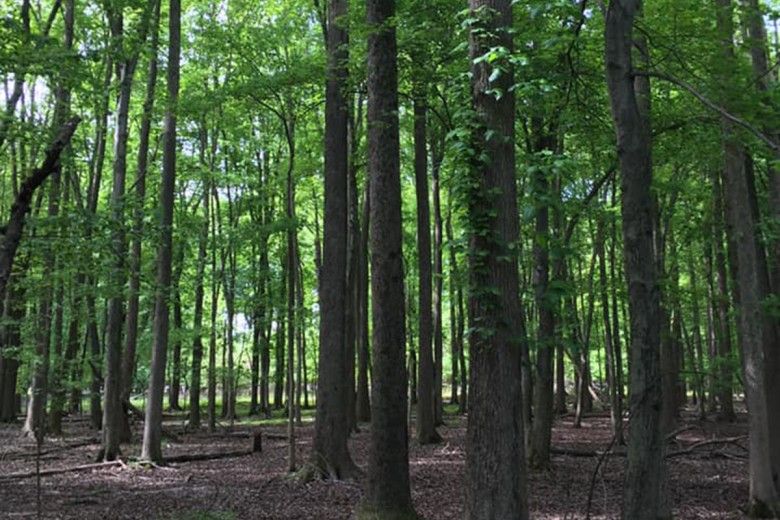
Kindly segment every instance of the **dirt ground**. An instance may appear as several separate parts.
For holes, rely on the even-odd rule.
[[[143,468],[133,465],[45,476],[40,489],[41,519],[156,519],[185,520],[284,519],[349,519],[361,496],[360,482],[315,482],[303,484],[288,478],[286,428],[278,426],[260,426],[271,438],[264,438],[262,453],[215,460],[182,463],[163,468]],[[529,482],[531,516],[535,519],[565,519],[586,518],[589,491],[592,487],[591,518],[618,518],[625,458],[620,456],[597,457],[584,453],[605,450],[612,437],[606,415],[587,416],[581,428],[574,429],[570,415],[557,420],[553,435],[554,454],[551,471],[530,473]],[[748,490],[745,416],[733,425],[687,419],[668,452],[678,452],[668,460],[671,493],[676,519],[739,519]],[[440,430],[445,442],[434,446],[422,446],[410,441],[410,467],[414,505],[422,517],[429,520],[462,519],[465,418],[449,415]],[[0,425],[0,518],[38,518],[36,478],[8,479],[2,476],[35,470],[35,443],[19,438],[19,425]],[[98,450],[97,435],[89,430],[86,418],[75,418],[65,422],[66,436],[47,440],[42,447],[41,466],[43,470],[93,463]],[[181,434],[163,448],[166,455],[226,452],[250,448],[249,430],[257,427],[237,423],[230,432],[224,426],[216,433]],[[355,460],[365,468],[369,432],[365,424],[349,443]],[[306,460],[311,446],[313,431],[311,423],[297,429],[298,460]],[[164,426],[171,431],[181,430],[182,420],[172,420]],[[140,453],[138,444],[123,448],[129,458]],[[593,477],[599,459],[603,460],[599,473]]]

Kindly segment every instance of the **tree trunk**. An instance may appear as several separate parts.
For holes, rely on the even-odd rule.
[[[622,425],[622,412],[617,385],[616,367],[613,343],[607,282],[606,255],[604,246],[605,238],[603,218],[598,221],[597,235],[594,253],[598,255],[600,292],[604,327],[604,342],[607,361],[607,377],[610,406],[610,417],[616,441],[620,445],[624,444]]]
[[[369,239],[370,193],[370,179],[367,175],[365,185],[361,224],[361,232],[359,256],[359,321],[360,325],[358,333],[358,368],[356,406],[357,421],[369,422],[371,418],[371,410],[369,394],[369,376],[368,372],[370,361],[369,323],[368,307],[369,295],[368,291],[369,287],[368,245]]]
[[[204,286],[209,230],[210,193],[208,187],[208,183],[205,179],[202,184],[203,193],[202,200],[204,214],[198,239],[198,254],[196,263],[194,312],[193,323],[193,330],[194,336],[193,340],[189,405],[189,427],[195,431],[201,427],[201,413],[200,406],[203,347]],[[204,143],[202,148],[206,148]]]
[[[450,204],[445,223],[446,236],[448,245],[449,259],[449,302],[450,324],[451,371],[451,393],[450,404],[460,404],[459,389],[460,380],[459,367],[459,350],[461,347],[458,342],[458,336],[457,323],[458,319],[456,302],[457,298],[456,296],[460,282],[458,275],[455,244],[454,242],[452,224],[452,202],[450,193]]]
[[[617,137],[617,149],[622,180],[622,210],[625,272],[627,278],[631,328],[631,398],[630,409],[631,423],[622,516],[628,520],[654,520],[667,516],[663,464],[664,440],[660,425],[660,412],[662,396],[659,349],[660,299],[655,263],[647,260],[653,258],[653,220],[651,139],[649,116],[649,81],[645,78],[634,78],[632,72],[633,22],[641,8],[641,0],[611,0],[606,18],[605,51],[607,82]],[[647,48],[639,44],[642,52]]]
[[[295,211],[295,193],[293,177],[294,141],[290,139],[291,133],[288,133],[290,149],[289,167],[287,173],[286,214],[288,221],[288,228],[286,234],[286,262],[287,292],[286,296],[287,312],[286,320],[287,324],[287,385],[286,389],[287,401],[288,463],[288,472],[294,472],[297,466],[296,453],[295,426],[295,380],[294,373],[296,317],[296,301],[295,297],[296,281],[296,234]]]
[[[553,416],[553,363],[555,348],[555,319],[554,310],[557,304],[553,301],[549,290],[550,278],[549,246],[551,238],[549,219],[549,202],[551,195],[550,182],[545,176],[549,174],[542,165],[538,165],[533,179],[535,207],[535,228],[533,253],[534,261],[534,285],[535,301],[539,314],[535,386],[533,394],[534,398],[534,417],[531,430],[529,465],[537,469],[548,468],[550,461],[550,450]],[[542,122],[535,117],[531,124],[534,130],[534,152],[553,151],[551,136],[545,134]]]
[[[427,171],[426,121],[427,111],[424,88],[418,85],[414,101],[414,160],[417,213],[418,279],[418,295],[419,367],[417,393],[417,421],[416,428],[417,438],[421,445],[440,441],[440,437],[435,428],[437,402],[435,397],[438,390],[432,348],[433,320],[430,216]]]
[[[139,136],[135,186],[132,239],[129,263],[130,272],[126,324],[126,337],[122,371],[122,402],[125,407],[129,404],[136,363],[136,350],[138,337],[140,282],[142,262],[142,248],[144,224],[144,207],[149,154],[150,133],[152,124],[158,66],[157,56],[159,37],[159,21],[162,0],[156,0],[152,9],[150,52],[147,74],[146,93],[142,111],[142,117]],[[127,413],[122,416],[123,441],[130,441],[130,430]]]
[[[712,174],[713,211],[712,220],[713,224],[712,235],[713,253],[715,266],[714,301],[713,305],[716,311],[714,316],[715,326],[715,339],[716,348],[714,352],[717,357],[713,359],[715,363],[717,373],[716,382],[716,390],[720,407],[720,419],[732,423],[736,418],[733,401],[733,377],[730,362],[732,355],[732,340],[731,323],[729,309],[729,292],[726,259],[723,243],[723,222],[724,218],[723,197],[720,175]]]
[[[18,376],[19,362],[16,354],[8,354],[7,350],[16,349],[22,346],[21,326],[27,313],[25,302],[25,290],[22,284],[26,267],[13,275],[10,281],[9,287],[3,307],[5,322],[0,332],[2,336],[2,350],[0,350],[0,407],[0,422],[13,422],[16,418],[16,389]]]
[[[208,428],[210,432],[214,432],[216,428],[216,397],[217,375],[216,365],[217,347],[217,317],[220,286],[221,282],[220,278],[225,274],[218,269],[217,256],[217,214],[216,209],[217,189],[213,180],[210,184],[209,197],[214,199],[210,213],[206,218],[210,218],[211,228],[211,293],[210,326],[208,361],[208,371],[207,375],[208,381],[207,390],[209,423]],[[216,146],[216,131],[213,139],[212,150]]]
[[[118,67],[119,93],[117,101],[114,143],[113,184],[110,202],[113,229],[111,240],[113,262],[109,280],[126,280],[125,265],[127,250],[126,239],[124,227],[127,148],[129,133],[129,115],[133,78],[138,57],[137,53],[123,60]],[[102,456],[105,461],[115,460],[120,452],[120,442],[128,435],[124,430],[124,409],[122,401],[122,332],[125,309],[124,294],[123,288],[115,288],[108,301],[105,348],[106,356],[106,369],[104,389]],[[120,41],[124,40],[123,17],[121,10],[115,13],[110,7],[108,15],[111,27],[112,37]],[[151,10],[146,8],[143,13],[140,31],[140,42],[145,40]]]
[[[146,406],[141,458],[158,463],[163,463],[161,444],[162,436],[162,419],[164,384],[169,331],[169,312],[168,303],[172,287],[172,260],[173,239],[172,235],[174,200],[175,196],[177,115],[178,108],[181,18],[181,7],[180,0],[169,0],[169,39],[167,77],[168,96],[164,122],[163,169],[160,190],[160,242],[157,254],[157,274],[155,296],[155,308],[153,324],[153,337],[148,400]]]
[[[498,518],[528,519],[520,355],[523,338],[519,294],[518,260],[513,246],[519,241],[519,224],[515,170],[515,108],[512,64],[502,59],[492,64],[476,60],[497,44],[512,51],[512,2],[508,0],[470,0],[469,5],[472,16],[477,12],[486,17],[471,29],[470,42],[473,102],[479,127],[471,135],[476,157],[485,156],[485,160],[475,159],[471,165],[471,188],[467,194],[468,215],[473,227],[469,239],[469,307],[471,367],[468,404],[469,413],[466,440],[466,518],[473,520],[490,520]],[[500,97],[493,94],[494,89],[502,93]],[[498,71],[502,71],[497,78],[491,77]]]
[[[780,317],[774,314],[764,312],[765,325],[764,338],[767,408],[770,436],[770,457],[776,494],[780,496],[780,401],[777,397],[780,393],[780,380],[777,376],[780,371]],[[767,229],[769,256],[768,265],[764,265],[767,258],[763,251],[765,245],[759,241],[761,267],[765,267],[767,272],[762,282],[763,300],[770,298],[780,299],[780,170],[775,162],[780,158],[780,153],[776,152],[768,163],[768,200],[769,214],[762,224]],[[767,45],[768,44],[763,7],[759,0],[741,0],[747,12],[743,19],[747,27],[747,34],[750,46],[752,66],[756,85],[760,96],[765,98],[770,91],[772,78]],[[774,143],[780,143],[780,130],[777,125],[765,124],[764,132],[770,134]],[[770,114],[774,114],[775,108],[772,102],[764,99],[764,103]],[[754,210],[757,220],[761,220],[756,206]],[[755,201],[755,191],[751,190],[753,201]],[[771,121],[771,117],[766,117],[763,121]]]
[[[348,302],[347,287],[348,171],[348,109],[345,89],[348,81],[348,29],[345,24],[348,6],[347,0],[329,0],[327,31],[328,72],[326,85],[324,238],[323,259],[320,275],[320,343],[314,447],[312,462],[322,475],[332,478],[348,478],[355,468],[347,447],[349,429],[347,413],[349,385],[347,381],[346,312]]]
[[[368,482],[358,518],[369,518],[375,520],[416,518],[411,499],[409,476],[407,406],[405,356],[404,290],[399,152],[397,45],[395,24],[389,23],[395,16],[395,0],[368,0],[366,6],[368,29],[368,146],[370,185],[371,290],[373,318],[372,425],[369,445]]]
[[[434,387],[434,401],[435,425],[443,425],[443,331],[442,306],[443,284],[443,247],[442,243],[443,229],[440,195],[440,181],[441,157],[434,157],[434,163],[432,169],[432,190],[434,227],[433,238],[433,313],[432,317],[433,325],[433,335]]]

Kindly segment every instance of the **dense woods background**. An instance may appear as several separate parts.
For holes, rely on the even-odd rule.
[[[718,513],[770,518],[780,515],[780,132],[778,5],[772,0],[521,0],[223,0],[3,0],[0,9],[0,65],[4,104],[0,122],[0,312],[0,417],[9,441],[40,464],[49,444],[92,432],[100,436],[81,444],[100,465],[66,467],[67,471],[103,470],[137,460],[146,467],[210,457],[199,440],[245,433],[261,443],[258,425],[286,451],[275,460],[301,487],[314,480],[358,482],[362,491],[340,514],[375,519],[416,518],[419,500],[409,466],[428,444],[460,445],[456,515],[474,519],[527,518],[538,475],[561,470],[560,456],[587,461],[587,476],[615,456],[626,468],[610,489],[622,498],[599,513],[631,519],[708,516],[687,506],[670,481],[685,478],[672,462],[710,446],[739,446],[726,454],[739,485]],[[12,482],[38,475],[37,513],[41,516],[40,469],[24,471],[0,461],[0,496],[13,497]],[[575,439],[590,426],[605,433],[586,446],[561,447],[561,426]],[[571,513],[590,517],[595,479],[583,484],[589,500]],[[193,438],[189,455],[166,453]],[[533,516],[557,513],[532,505]],[[678,439],[697,427],[703,436]],[[447,465],[433,479],[448,480]]]

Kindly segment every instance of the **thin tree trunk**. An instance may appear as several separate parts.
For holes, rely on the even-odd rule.
[[[361,231],[359,257],[359,309],[360,325],[358,333],[358,367],[356,409],[357,420],[367,422],[371,421],[371,410],[369,394],[368,371],[370,360],[369,323],[368,305],[369,299],[369,269],[368,256],[370,201],[370,179],[366,178],[361,223]]]
[[[160,242],[157,254],[157,275],[155,295],[155,308],[153,326],[153,337],[148,400],[146,408],[141,458],[162,464],[162,417],[166,359],[168,346],[169,324],[169,314],[168,301],[172,290],[173,214],[175,200],[177,113],[178,109],[181,17],[181,0],[169,0],[169,37],[167,77],[168,96],[164,122],[163,169],[160,190]]]
[[[435,428],[437,402],[435,397],[437,392],[434,356],[432,349],[433,320],[430,217],[427,172],[426,120],[427,110],[424,89],[420,86],[416,86],[417,90],[414,101],[414,160],[417,212],[418,284],[418,295],[419,369],[417,391],[417,421],[416,428],[417,438],[421,445],[440,441],[440,437]]]
[[[612,332],[607,282],[606,256],[604,244],[605,240],[604,225],[603,221],[599,220],[594,253],[598,255],[598,264],[602,314],[603,312],[605,350],[607,361],[607,377],[610,406],[610,417],[617,444],[624,444],[622,422],[622,412],[617,384],[616,368]]]
[[[204,286],[209,230],[210,193],[208,187],[208,183],[205,179],[202,185],[202,201],[204,210],[198,241],[198,254],[196,264],[193,327],[194,336],[193,340],[189,405],[189,421],[188,426],[192,429],[196,430],[200,428],[201,424],[200,398],[201,394],[201,380],[203,353]],[[203,153],[205,150],[205,138],[201,148]]]
[[[136,349],[138,340],[140,281],[141,276],[144,209],[149,153],[150,133],[152,124],[158,66],[157,56],[159,39],[159,21],[162,0],[156,0],[154,4],[151,25],[150,55],[147,72],[146,94],[142,110],[142,117],[139,137],[135,184],[135,192],[132,237],[129,265],[130,272],[126,324],[127,328],[122,370],[122,402],[125,407],[129,404],[136,362]],[[130,441],[129,416],[125,413],[122,417],[123,441]]]

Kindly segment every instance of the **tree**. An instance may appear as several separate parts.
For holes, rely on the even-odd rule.
[[[402,255],[401,200],[399,161],[398,90],[396,31],[392,19],[395,13],[395,0],[367,0],[366,12],[369,29],[368,44],[368,133],[370,192],[370,227],[372,322],[372,424],[369,448],[368,484],[357,518],[376,519],[417,519],[412,505],[409,480],[408,451],[408,427],[405,416],[407,403],[406,392],[407,379],[404,351],[404,295]]]
[[[314,446],[311,463],[324,476],[337,479],[353,477],[356,469],[346,446],[349,432],[347,413],[349,386],[346,379],[348,358],[346,354],[346,309],[349,301],[346,284],[347,242],[348,110],[346,92],[348,77],[348,51],[347,0],[331,0],[328,7],[326,40],[328,56],[328,69],[326,83],[324,236],[323,260],[319,288],[321,312],[320,325],[319,373]]]
[[[512,22],[512,2],[508,0],[470,0],[470,50],[473,102],[475,117],[472,133],[471,168],[466,195],[469,219],[469,320],[472,328],[469,337],[471,360],[468,403],[469,412],[466,443],[466,517],[472,520],[485,520],[499,518],[528,518],[520,369],[521,313],[518,294],[519,280],[516,249],[519,238],[514,142],[515,106],[512,63],[508,58],[513,49]],[[498,49],[502,57],[497,60],[485,59],[491,49]]]
[[[419,366],[417,392],[417,439],[422,444],[434,443],[441,440],[435,428],[437,403],[435,397],[438,390],[432,349],[433,333],[433,320],[430,217],[428,184],[427,179],[427,152],[426,140],[427,120],[426,94],[423,86],[418,86],[414,101],[414,162],[417,209],[417,233],[419,286],[418,293],[419,319]]]
[[[175,194],[177,135],[177,109],[179,89],[181,42],[181,0],[169,0],[169,34],[167,80],[167,100],[164,125],[163,169],[160,193],[160,223],[161,235],[157,255],[157,275],[155,295],[155,307],[153,327],[153,341],[149,388],[149,396],[145,417],[141,458],[157,463],[163,462],[161,445],[162,435],[162,414],[164,391],[164,382],[169,330],[169,301],[171,294],[173,243],[172,231]]]
[[[752,517],[769,518],[780,513],[780,501],[773,477],[772,458],[772,433],[770,425],[768,366],[767,354],[764,343],[772,328],[762,307],[762,300],[765,294],[766,280],[761,278],[764,258],[756,231],[757,221],[752,208],[751,196],[752,186],[745,151],[736,134],[736,128],[732,122],[724,119],[722,123],[723,141],[723,191],[727,232],[733,245],[736,289],[739,313],[737,322],[742,353],[745,398],[749,411],[750,494],[747,513]],[[731,0],[717,0],[717,24],[720,37],[723,63],[734,63],[732,8]],[[727,109],[732,108],[727,97]]]
[[[132,84],[138,59],[139,49],[135,48],[128,52],[128,56],[119,63],[118,69],[119,92],[117,100],[115,133],[114,138],[113,183],[110,201],[113,221],[112,244],[112,253],[114,262],[110,280],[123,280],[125,256],[127,252],[124,224],[125,191],[127,168],[127,148],[129,136],[129,118]],[[115,460],[120,452],[120,443],[127,438],[126,423],[122,417],[125,412],[122,403],[122,347],[121,342],[125,308],[123,287],[115,287],[108,302],[106,332],[105,360],[106,366],[104,389],[102,458],[107,461]],[[125,41],[125,34],[123,18],[123,6],[107,4],[107,11],[112,37],[121,48]],[[138,41],[145,41],[151,10],[147,7],[143,12],[138,28]]]
[[[655,519],[665,517],[664,478],[664,436],[659,422],[662,395],[660,371],[660,294],[654,261],[647,261],[653,257],[653,203],[651,187],[653,177],[649,115],[649,80],[633,75],[632,50],[636,44],[633,35],[633,24],[642,7],[641,0],[612,0],[608,6],[605,34],[605,52],[607,83],[617,140],[617,148],[621,178],[623,233],[623,254],[627,281],[631,331],[630,431],[622,513],[624,519]],[[640,52],[646,52],[646,48],[640,47]]]

